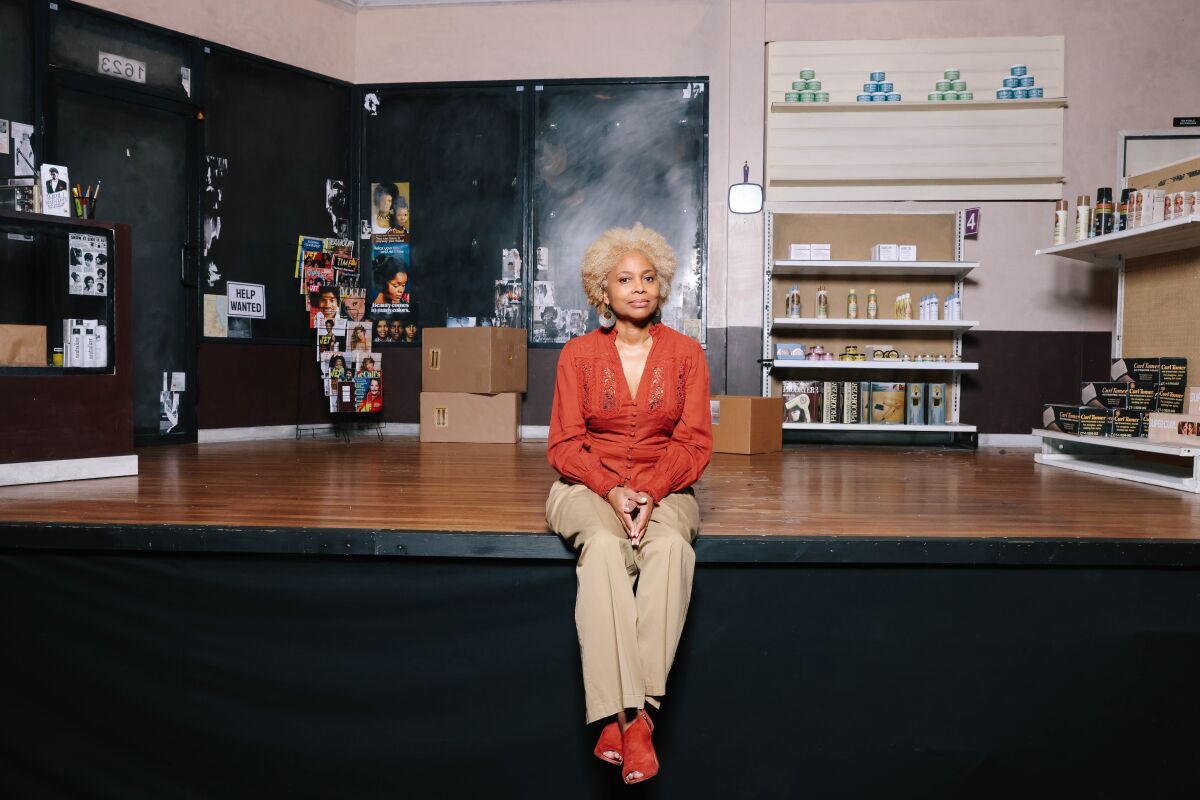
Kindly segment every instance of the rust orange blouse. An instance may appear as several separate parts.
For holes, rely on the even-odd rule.
[[[712,449],[709,377],[704,351],[695,340],[658,323],[649,328],[653,341],[635,399],[630,396],[615,344],[615,332],[598,329],[567,343],[559,357],[548,444],[548,461],[567,481],[584,484],[603,498],[618,484],[650,494],[657,503],[668,494],[688,487],[700,477],[710,460]]]

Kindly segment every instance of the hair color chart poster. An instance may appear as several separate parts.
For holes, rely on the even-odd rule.
[[[109,269],[107,239],[103,236],[85,234],[71,233],[68,238],[69,252],[69,293],[73,295],[98,296],[106,296],[109,283]]]

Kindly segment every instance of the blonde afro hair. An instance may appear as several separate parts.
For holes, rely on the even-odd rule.
[[[669,296],[677,261],[674,251],[664,237],[656,231],[645,227],[639,222],[631,228],[614,228],[605,232],[589,246],[582,261],[581,272],[583,287],[589,303],[597,307],[603,304],[605,290],[609,273],[624,256],[631,252],[641,252],[656,270],[660,283],[660,304],[664,304]]]

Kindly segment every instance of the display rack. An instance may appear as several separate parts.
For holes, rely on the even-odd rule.
[[[1191,370],[1200,367],[1200,326],[1195,317],[1195,303],[1180,298],[1195,298],[1200,282],[1196,278],[1200,264],[1200,216],[1195,215],[1036,250],[1037,255],[1067,258],[1117,269],[1117,301],[1112,347],[1112,358],[1123,358],[1128,343],[1131,355],[1166,354],[1187,356]],[[1039,464],[1192,492],[1200,492],[1200,449],[1151,443],[1142,438],[1083,437],[1043,430],[1032,431],[1042,439],[1042,452],[1034,458]],[[1154,460],[1138,457],[1137,453],[1155,454]]]
[[[907,374],[920,382],[943,375],[948,388],[946,425],[811,423],[780,423],[795,437],[839,441],[895,439],[924,444],[946,442],[975,446],[977,427],[961,422],[961,373],[979,370],[979,363],[962,361],[964,333],[980,323],[968,320],[848,319],[835,316],[819,319],[810,315],[792,319],[781,314],[788,283],[802,285],[803,303],[811,303],[817,283],[831,283],[831,303],[843,303],[845,286],[853,285],[859,292],[860,313],[865,317],[867,289],[882,286],[887,294],[879,293],[880,306],[891,304],[891,292],[909,291],[915,298],[932,291],[942,298],[952,292],[963,295],[966,276],[980,264],[962,260],[963,214],[788,214],[768,211],[766,221],[766,257],[764,267],[762,390],[764,396],[779,395],[781,379],[845,380],[850,370],[856,379],[904,381]],[[912,356],[925,350],[945,356],[945,361],[868,360],[860,361],[775,359],[775,346],[783,339],[821,345],[836,355],[846,344],[895,343]],[[931,259],[905,262],[856,259],[828,260],[794,260],[777,257],[787,254],[789,242],[829,241],[835,254],[868,254],[873,244],[885,241],[913,243]]]

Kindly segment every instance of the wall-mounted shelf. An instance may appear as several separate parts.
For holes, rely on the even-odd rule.
[[[964,109],[979,110],[990,110],[1020,108],[1066,108],[1068,99],[1063,97],[1020,100],[921,101],[879,102],[829,102],[823,103],[771,102],[771,112],[799,112],[803,113],[824,112],[888,112],[960,110]]]
[[[953,424],[941,425],[872,424],[836,423],[799,423],[785,422],[782,427],[786,430],[825,431],[848,431],[852,432],[871,431],[905,433],[976,433],[976,427],[972,425]]]
[[[1075,242],[1038,249],[1036,255],[1051,255],[1111,266],[1130,259],[1156,255],[1200,247],[1200,214],[1162,222]]]
[[[772,321],[772,330],[803,330],[808,329],[880,331],[946,331],[960,333],[977,326],[977,321],[944,320],[868,319],[816,318],[801,318],[779,317]]]
[[[1138,438],[1087,437],[1035,429],[1032,433],[1042,439],[1042,452],[1035,455],[1035,463],[1105,477],[1116,478],[1193,493],[1200,493],[1200,448],[1184,447],[1157,444]],[[1137,459],[1134,454],[1138,452],[1177,457],[1175,463],[1158,460]]]
[[[979,266],[979,262],[965,261],[880,261],[858,260],[780,260],[774,262],[773,271],[775,275],[838,275],[872,277],[943,276],[955,278],[961,278]]]
[[[838,370],[907,371],[914,370],[951,372],[974,371],[979,370],[979,364],[974,362],[921,362],[886,360],[864,361],[826,361],[775,359],[773,363],[775,369],[823,370]]]

